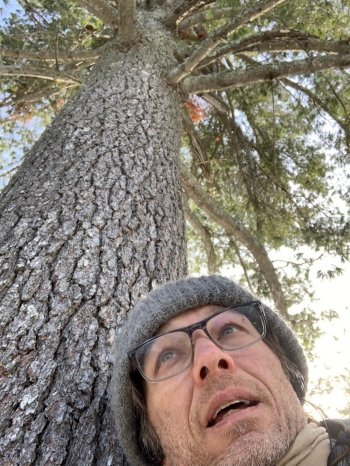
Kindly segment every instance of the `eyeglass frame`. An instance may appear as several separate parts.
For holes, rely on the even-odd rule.
[[[194,356],[194,348],[193,333],[197,330],[203,330],[206,335],[217,347],[226,352],[235,351],[239,349],[243,349],[252,345],[265,338],[267,331],[267,322],[266,315],[261,302],[259,300],[255,300],[243,304],[231,306],[220,310],[214,313],[202,320],[191,325],[171,330],[154,336],[146,340],[127,353],[129,359],[133,367],[133,370],[137,370],[145,380],[151,383],[155,383],[163,381],[178,375],[187,370],[193,364]],[[179,372],[161,379],[153,380],[147,378],[139,366],[136,356],[138,350],[145,345],[162,336],[176,332],[185,332],[189,337],[191,344],[192,353],[190,362],[186,367]],[[258,304],[258,309],[263,327],[263,331],[259,338],[250,343],[228,350],[223,347],[217,342],[214,339],[210,334],[207,328],[207,322],[218,315],[232,309],[236,309],[251,305],[253,304]]]

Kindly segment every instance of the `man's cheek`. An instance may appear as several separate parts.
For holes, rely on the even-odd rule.
[[[159,437],[166,426],[166,430],[169,430],[169,426],[170,422],[173,418],[173,414],[169,408],[169,407],[164,404],[153,407],[149,410],[148,415],[149,413],[149,418]]]

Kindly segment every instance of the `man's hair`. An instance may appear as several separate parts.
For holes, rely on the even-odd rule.
[[[149,419],[144,391],[144,387],[145,381],[137,369],[131,374],[131,392],[134,408],[137,426],[137,438],[139,445],[139,447],[144,457],[147,461],[155,466],[162,465],[164,458],[164,452],[157,434]]]
[[[140,449],[146,460],[155,466],[161,466],[164,460],[164,453],[157,434],[149,419],[148,415],[145,395],[144,390],[145,381],[137,369],[131,373],[131,379],[132,383],[131,391],[137,425],[137,434]],[[266,335],[263,340],[267,345],[276,355],[280,361],[282,367],[290,382],[298,396],[301,402],[303,401],[300,397],[300,393],[303,393],[303,388],[299,385],[303,383],[303,378],[295,364],[287,357],[276,336],[272,331],[267,330]]]

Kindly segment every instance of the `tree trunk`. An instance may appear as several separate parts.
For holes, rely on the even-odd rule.
[[[77,95],[62,111],[43,135],[3,193],[0,202],[0,317],[0,462],[3,466],[22,465],[125,465],[115,442],[115,434],[108,406],[108,386],[112,364],[111,349],[115,333],[128,311],[142,295],[156,285],[185,275],[187,270],[185,236],[178,159],[181,135],[180,106],[176,92],[166,84],[165,77],[172,64],[172,39],[159,29],[153,32],[150,25],[139,43],[124,53],[113,44],[100,60]]]

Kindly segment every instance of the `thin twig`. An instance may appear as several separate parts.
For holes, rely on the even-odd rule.
[[[55,58],[56,66],[56,70],[59,71],[58,54],[58,33],[56,33],[55,50]]]
[[[96,60],[89,60],[85,61],[81,61],[74,63],[70,63],[65,66],[64,65],[63,71],[66,72],[78,72],[84,69],[88,68],[92,66],[96,63]]]
[[[95,16],[102,20],[105,24],[115,29],[118,27],[118,13],[116,9],[115,9],[103,0],[73,0],[77,3],[82,7],[86,9]]]
[[[178,0],[175,4],[173,8],[167,18],[165,19],[164,24],[170,27],[175,27],[177,23],[178,23],[185,18],[192,12],[207,4],[212,2],[212,0]]]
[[[184,212],[186,220],[187,220],[200,237],[204,245],[206,251],[207,259],[207,266],[209,274],[214,274],[217,272],[217,268],[216,261],[217,261],[215,252],[213,244],[210,233],[207,227],[202,224],[198,218],[191,210],[186,202],[184,202]]]
[[[3,173],[0,173],[0,177],[2,178],[7,176],[11,173],[19,168],[20,164],[18,165],[17,165],[11,169]]]
[[[333,94],[340,104],[343,109],[345,114],[348,119],[349,117],[346,107],[335,89],[333,85],[325,75],[324,73],[321,73],[322,76],[329,86]]]
[[[68,59],[73,60],[96,59],[100,56],[108,44],[106,44],[96,49],[81,52],[71,53],[73,52],[65,53],[59,53],[51,55],[47,55],[44,53],[34,53],[28,52],[21,50],[11,50],[0,46],[0,56],[3,56],[16,59],[24,59],[32,61],[51,61],[55,62],[57,57],[57,61],[65,61]]]
[[[313,92],[309,89],[304,87],[297,83],[287,78],[285,78],[279,81],[283,83],[287,86],[299,91],[306,95],[316,104],[330,116],[346,133],[349,132],[349,126],[342,122],[337,116],[333,114],[329,107]]]
[[[0,108],[6,107],[12,105],[23,102],[28,102],[30,103],[35,102],[45,97],[50,97],[48,96],[54,95],[61,92],[66,89],[72,87],[76,87],[73,85],[69,85],[69,84],[61,86],[57,88],[52,89],[52,80],[45,84],[39,89],[33,92],[28,92],[15,98],[10,98],[3,100],[0,104]]]
[[[267,53],[286,52],[290,51],[293,52],[302,51],[308,54],[311,52],[315,52],[333,54],[346,54],[350,52],[350,43],[346,41],[330,41],[314,38],[301,38],[303,37],[295,39],[286,39],[288,40],[266,42],[243,49],[245,53]]]
[[[16,66],[6,66],[0,65],[0,75],[5,76],[26,76],[33,77],[55,81],[60,81],[68,83],[77,83],[81,84],[81,80],[73,76],[54,70],[37,68],[33,68],[27,67],[28,68],[23,68]]]
[[[255,294],[249,278],[249,276],[244,262],[242,257],[241,256],[238,246],[231,236],[230,241],[230,243],[233,244],[235,251],[241,266],[249,288],[252,293]]]
[[[242,8],[210,8],[212,9],[205,10],[189,16],[178,24],[178,32],[182,31],[194,26],[204,24],[205,22],[219,20],[226,18],[231,18],[237,16],[242,10]]]
[[[183,126],[187,134],[193,153],[199,164],[201,168],[204,175],[210,184],[213,184],[213,174],[211,168],[210,162],[208,158],[205,146],[201,140],[198,134],[190,117],[186,111],[183,111]]]

